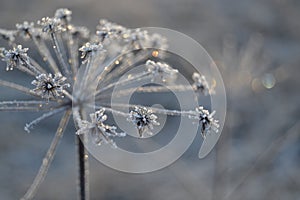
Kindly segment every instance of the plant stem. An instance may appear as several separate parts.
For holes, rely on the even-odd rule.
[[[80,136],[76,135],[76,142],[78,159],[79,165],[79,169],[78,184],[79,200],[88,200],[89,198],[89,173],[88,166],[89,168],[88,157],[88,153],[85,148],[82,141],[81,142]]]

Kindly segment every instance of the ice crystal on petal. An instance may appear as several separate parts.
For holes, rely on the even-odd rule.
[[[8,50],[2,49],[2,51],[0,55],[3,58],[1,59],[7,63],[6,69],[7,71],[12,70],[19,65],[25,65],[29,63],[29,58],[27,54],[28,48],[22,48],[22,46],[21,45],[17,45],[19,46],[13,48],[12,50]]]
[[[192,78],[194,81],[193,85],[193,89],[200,92],[206,96],[210,94],[213,94],[214,92],[213,88],[210,88],[210,87],[205,77],[205,76],[195,72],[194,74],[193,72]]]
[[[47,99],[61,97],[63,98],[64,96],[63,94],[65,89],[71,86],[69,85],[71,84],[66,83],[66,80],[67,78],[63,76],[59,73],[56,73],[53,78],[53,75],[49,73],[48,75],[46,74],[41,74],[36,77],[36,80],[33,80],[31,83],[37,87],[31,91],[33,91],[38,95],[42,97]]]
[[[196,115],[194,118],[198,119],[201,125],[201,133],[204,138],[206,137],[206,135],[210,133],[210,131],[218,132],[219,125],[218,120],[214,119],[213,116],[215,115],[215,111],[214,111],[211,113],[207,110],[201,106],[196,108]]]
[[[166,63],[157,62],[151,61],[153,60],[148,60],[146,63],[147,70],[153,74],[154,78],[157,77],[158,77],[164,82],[171,82],[175,80],[177,78],[178,70],[173,68]]]
[[[91,122],[86,121],[82,121],[80,127],[80,129],[75,133],[79,135],[84,134],[90,133],[96,145],[101,145],[103,142],[111,144],[112,146],[116,147],[116,145],[112,138],[115,137],[124,137],[126,134],[124,132],[118,133],[116,130],[118,129],[114,126],[108,125],[104,123],[106,121],[107,117],[105,113],[105,109],[104,108],[99,110],[94,113],[90,114]]]
[[[152,134],[151,130],[153,129],[153,125],[158,126],[159,124],[159,122],[157,120],[158,117],[154,114],[153,113],[151,109],[148,109],[144,107],[139,107],[135,106],[133,110],[129,113],[130,115],[129,120],[137,127],[139,136],[142,137],[144,133],[148,133],[148,134],[152,135]]]

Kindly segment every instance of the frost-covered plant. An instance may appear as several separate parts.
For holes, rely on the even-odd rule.
[[[20,70],[32,78],[32,87],[26,87],[10,81],[0,80],[0,85],[17,90],[31,96],[31,100],[0,101],[0,111],[47,111],[38,118],[27,124],[24,129],[28,132],[41,121],[59,113],[64,113],[50,147],[43,161],[39,171],[32,184],[22,199],[32,199],[44,178],[53,159],[56,148],[64,132],[72,113],[75,122],[79,157],[80,199],[88,199],[87,153],[80,138],[90,134],[97,145],[107,143],[117,147],[112,138],[117,137],[125,137],[125,133],[116,126],[109,124],[106,112],[123,116],[131,124],[137,128],[139,137],[143,137],[146,132],[151,135],[152,127],[160,124],[157,114],[173,115],[182,115],[191,119],[199,121],[203,138],[212,131],[218,132],[218,121],[213,118],[215,112],[210,113],[202,107],[184,111],[152,108],[145,105],[122,105],[130,108],[128,113],[116,109],[116,106],[107,104],[113,88],[122,85],[129,85],[140,80],[148,79],[153,82],[157,80],[168,83],[170,88],[179,91],[184,91],[190,88],[205,95],[213,93],[213,87],[209,86],[204,75],[195,73],[189,78],[194,80],[193,88],[185,85],[176,84],[178,70],[163,61],[163,51],[167,46],[166,39],[157,34],[150,34],[146,31],[138,29],[129,29],[106,20],[100,20],[94,35],[86,28],[71,24],[71,11],[67,9],[58,9],[53,17],[47,17],[43,18],[35,24],[31,22],[24,22],[16,25],[16,30],[8,30],[0,29],[0,37],[8,42],[9,49],[1,48],[0,55],[6,64],[5,71]],[[126,95],[131,89],[144,93],[150,93],[165,92],[166,88],[156,85],[149,85],[117,92],[114,98]],[[132,73],[125,79],[119,81],[120,77],[134,67],[138,64],[144,64],[145,68],[144,72]],[[94,94],[98,110],[94,113],[89,113],[90,119],[85,118],[86,108],[91,106],[91,94]],[[15,41],[23,40],[31,42],[36,46],[33,50],[23,47]],[[35,51],[39,52],[42,61],[36,61],[29,54]],[[82,77],[77,77],[78,71],[83,69]],[[97,83],[95,90],[93,92],[93,83]],[[79,81],[80,85],[75,86]]]

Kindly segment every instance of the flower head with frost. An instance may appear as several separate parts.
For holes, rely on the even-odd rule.
[[[210,87],[207,81],[205,76],[201,74],[195,72],[194,74],[193,72],[192,78],[194,82],[193,84],[193,88],[195,91],[199,91],[200,92],[206,96],[210,94],[214,94],[214,92],[213,88]]]
[[[65,29],[62,25],[61,20],[57,18],[43,17],[45,18],[43,18],[39,21],[37,23],[42,26],[42,31],[48,33],[53,33],[59,31],[64,31]]]
[[[68,24],[71,20],[72,11],[68,9],[64,8],[59,8],[61,9],[56,10],[54,17],[57,19],[61,20],[63,24]]]
[[[18,34],[25,39],[29,39],[31,38],[34,31],[34,23],[32,22],[25,21],[21,24],[16,24],[16,27],[18,31]]]
[[[122,26],[108,21],[104,19],[102,19],[99,21],[99,25],[97,26],[97,30],[96,34],[97,34],[101,41],[102,42],[106,39],[118,39],[122,38],[122,34],[127,30],[126,28]]]
[[[157,77],[164,82],[169,82],[173,81],[177,78],[178,70],[173,68],[166,63],[159,62],[155,62],[151,60],[149,60],[146,62],[146,66],[147,70],[153,74],[153,80],[151,81],[154,81],[154,78],[158,78]]]
[[[90,42],[87,43],[80,48],[79,49],[80,53],[81,51],[81,58],[83,61],[84,64],[87,61],[88,57],[95,53],[96,52],[100,50],[103,50],[103,46],[101,44],[93,43],[88,43]]]
[[[13,30],[10,30],[0,29],[0,39],[3,39],[7,41],[11,44],[15,41],[17,31]]]
[[[218,132],[219,124],[218,120],[214,119],[213,116],[215,115],[215,111],[214,111],[211,113],[207,110],[201,106],[196,108],[196,116],[192,117],[194,118],[198,120],[199,120],[201,127],[201,133],[204,138],[212,131],[217,132]]]
[[[36,86],[36,88],[32,90],[35,93],[43,98],[45,98],[49,100],[51,98],[56,98],[60,97],[63,98],[64,96],[64,92],[66,88],[70,87],[70,83],[66,83],[67,78],[63,76],[59,73],[55,74],[53,78],[53,76],[50,72],[49,74],[41,74],[36,77],[36,80],[34,80],[33,79],[32,84]]]
[[[177,84],[176,79],[179,71],[163,61],[166,52],[167,42],[165,38],[158,34],[153,34],[141,29],[130,29],[106,20],[101,20],[94,34],[84,27],[78,26],[71,23],[71,11],[67,9],[58,9],[53,17],[45,17],[38,21],[38,26],[32,23],[26,22],[16,25],[16,30],[6,30],[0,29],[0,39],[4,39],[10,47],[10,51],[0,47],[0,56],[7,64],[6,70],[16,69],[35,79],[32,83],[36,88],[18,84],[14,78],[9,81],[0,79],[0,85],[29,95],[31,99],[26,100],[0,101],[0,111],[31,111],[44,112],[39,117],[26,124],[25,128],[28,132],[40,122],[60,113],[64,113],[62,116],[53,140],[34,181],[22,199],[32,199],[37,191],[47,172],[50,164],[53,159],[57,146],[66,128],[72,114],[74,119],[79,158],[80,162],[88,162],[87,153],[83,147],[84,143],[80,139],[85,140],[86,136],[91,136],[96,144],[108,143],[116,147],[113,138],[122,137],[126,135],[117,131],[119,127],[108,124],[106,112],[119,115],[134,124],[141,138],[145,133],[152,135],[153,126],[159,126],[157,114],[161,115],[190,117],[199,120],[202,126],[202,135],[206,135],[211,129],[217,131],[218,127],[217,121],[213,119],[214,112],[211,114],[201,106],[195,110],[194,106],[188,110],[172,110],[151,108],[146,105],[134,105],[128,102],[120,107],[133,108],[129,113],[119,109],[120,104],[113,103],[112,98],[120,99],[132,91],[136,91],[143,94],[159,94],[166,91],[166,87],[162,87],[158,84],[151,84],[136,88],[136,84],[143,80],[156,79],[160,82],[168,82],[167,92],[172,91],[184,92],[191,89],[189,84]],[[195,88],[204,92],[208,85],[203,77],[194,74]],[[36,60],[31,56],[27,49],[15,43],[25,41],[30,44],[40,57]],[[90,98],[100,110],[94,113],[88,113],[87,107],[93,106]],[[142,73],[133,68],[145,63]],[[125,90],[115,90],[113,98],[111,92],[118,86],[125,87]],[[86,172],[84,163],[80,167],[80,173]],[[79,76],[80,69],[84,69],[83,76]],[[86,120],[86,115],[90,117],[90,121]],[[156,61],[148,60],[154,57]],[[86,65],[81,66],[79,61]]]
[[[80,135],[85,134],[90,134],[93,139],[93,140],[97,145],[101,145],[103,142],[108,143],[115,147],[116,147],[116,145],[112,138],[115,137],[123,137],[127,135],[123,132],[120,133],[116,131],[118,129],[114,126],[113,126],[103,123],[107,120],[107,116],[105,113],[105,109],[103,108],[94,113],[90,114],[91,122],[85,121],[81,121],[83,122],[79,125],[80,127],[76,134]]]
[[[152,135],[152,134],[151,130],[153,129],[153,125],[157,126],[161,124],[157,121],[157,117],[158,118],[155,114],[153,114],[152,110],[144,107],[137,107],[137,106],[128,114],[130,115],[129,120],[137,127],[139,136],[142,137],[144,133],[148,133],[148,134]]]
[[[4,57],[1,59],[7,63],[6,69],[7,71],[12,70],[20,65],[27,65],[29,62],[29,58],[27,54],[28,48],[22,48],[22,46],[21,45],[17,45],[19,46],[15,47],[11,50],[2,50],[1,56]]]

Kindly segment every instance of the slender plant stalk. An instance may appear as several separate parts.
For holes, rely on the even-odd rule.
[[[78,184],[79,200],[88,200],[89,198],[89,170],[88,153],[84,146],[80,136],[76,135],[76,142],[78,159],[79,173],[78,180]]]
[[[48,171],[49,167],[52,162],[58,145],[62,137],[69,120],[71,114],[71,110],[67,110],[61,120],[55,135],[43,161],[38,173],[35,178],[32,184],[26,193],[21,199],[22,200],[29,200],[33,198],[39,188],[40,185],[43,181]]]

